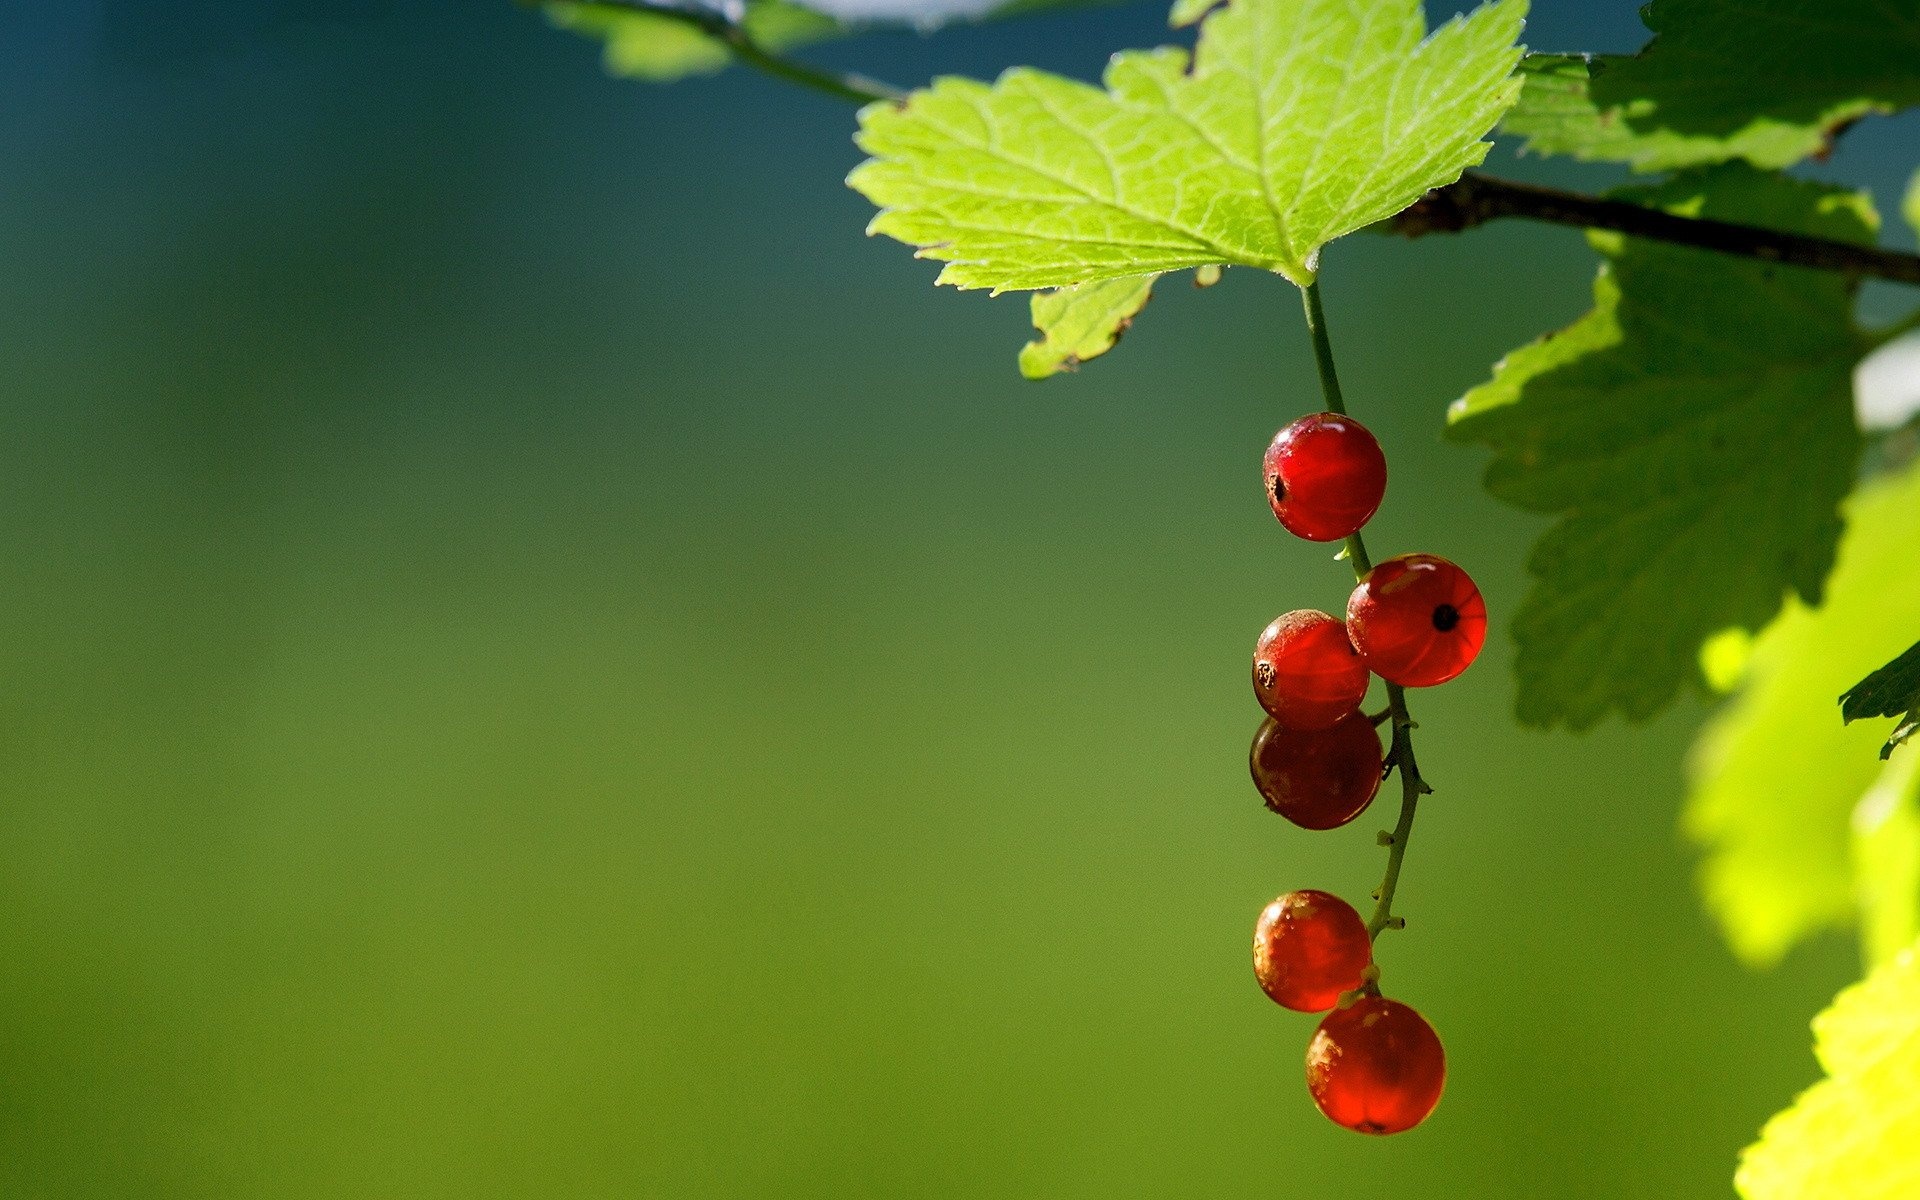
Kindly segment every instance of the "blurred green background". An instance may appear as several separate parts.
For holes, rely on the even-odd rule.
[[[1514,728],[1504,637],[1459,684],[1417,697],[1427,804],[1400,893],[1411,929],[1382,946],[1388,987],[1430,1015],[1450,1049],[1450,1091],[1434,1121],[1401,1139],[1363,1140],[1320,1119],[1299,1078],[1313,1019],[1275,1009],[1251,983],[1246,942],[1258,907],[1297,885],[1362,897],[1377,882],[1391,803],[1339,833],[1307,836],[1264,811],[1246,779],[1251,638],[1278,610],[1343,602],[1345,568],[1282,534],[1260,501],[1258,453],[1280,422],[1319,406],[1293,289],[1242,271],[1207,294],[1169,283],[1116,355],[1046,385],[1017,378],[1025,303],[931,288],[932,267],[861,233],[849,109],[739,72],[661,90],[604,77],[593,45],[506,3],[87,1],[0,14],[0,664],[0,1194],[9,1197],[1701,1197],[1726,1195],[1735,1151],[1815,1073],[1805,1021],[1859,970],[1853,946],[1832,936],[1762,976],[1738,969],[1700,913],[1674,819],[1697,700],[1649,727],[1544,737]],[[1455,556],[1510,613],[1536,523],[1483,497],[1477,454],[1440,445],[1443,408],[1506,350],[1584,310],[1593,261],[1575,233],[1509,224],[1459,239],[1347,239],[1327,255],[1328,309],[1354,409],[1380,433],[1396,472],[1374,545]],[[867,36],[814,55],[901,82],[1028,61],[1089,77],[1111,49],[1168,40],[1157,4],[943,32]],[[1540,0],[1527,40],[1540,49],[1631,50],[1644,38],[1630,3]],[[1820,172],[1896,194],[1920,136],[1912,121],[1864,126]],[[1499,171],[1602,187],[1613,175],[1498,152]]]

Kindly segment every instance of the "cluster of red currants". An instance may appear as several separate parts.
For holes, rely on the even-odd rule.
[[[1330,830],[1354,820],[1370,805],[1389,767],[1374,720],[1360,710],[1373,674],[1395,688],[1434,686],[1452,679],[1468,667],[1485,641],[1486,607],[1478,590],[1462,569],[1436,555],[1412,554],[1386,560],[1368,569],[1350,596],[1344,622],[1322,611],[1297,609],[1274,620],[1257,639],[1253,663],[1254,690],[1268,716],[1251,746],[1251,774],[1268,808],[1307,830]],[[1260,986],[1276,1003],[1300,1012],[1327,1012],[1307,1049],[1308,1087],[1319,1110],[1341,1126],[1373,1134],[1399,1133],[1422,1122],[1439,1101],[1445,1078],[1444,1049],[1431,1027],[1412,1007],[1379,995],[1370,929],[1351,905],[1326,891],[1300,890],[1279,897],[1262,912],[1255,930],[1252,959]],[[1278,432],[1265,454],[1265,482],[1272,511],[1288,531],[1312,542],[1350,539],[1374,515],[1385,493],[1386,463],[1378,443],[1362,425],[1343,414],[1319,413],[1299,419]]]

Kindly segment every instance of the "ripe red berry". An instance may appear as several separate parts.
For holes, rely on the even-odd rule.
[[[1267,626],[1256,643],[1252,672],[1255,693],[1263,708],[1280,723],[1297,730],[1327,729],[1357,708],[1364,697],[1370,680],[1368,670],[1348,639],[1344,622],[1317,610],[1298,610],[1282,615]]]
[[[1442,1045],[1429,1023],[1408,1005],[1380,997],[1366,997],[1329,1014],[1319,1026],[1306,1052],[1306,1071],[1309,1090],[1318,1108],[1337,1124],[1362,1133],[1389,1134],[1404,1131],[1421,1123],[1437,1105],[1445,1083],[1445,1057]]]
[[[1288,531],[1308,541],[1337,541],[1361,529],[1379,507],[1386,487],[1386,462],[1377,441],[1365,427],[1346,415],[1324,412],[1300,418],[1278,432],[1264,455],[1265,488],[1274,514]]]
[[[1257,921],[1253,942],[1253,962],[1256,978],[1268,996],[1283,1007],[1302,1012],[1322,1012],[1334,1007],[1341,994],[1361,987],[1363,973],[1371,962],[1371,943],[1364,923],[1353,907],[1338,897],[1324,891],[1305,889],[1284,894],[1267,905]]]
[[[1268,808],[1309,831],[1333,829],[1354,819],[1370,805],[1383,777],[1384,755],[1377,731],[1367,717],[1355,711],[1328,729],[1312,731],[1290,730],[1270,718],[1259,729],[1249,754],[1252,777]]]
[[[1473,662],[1485,640],[1487,611],[1481,594],[1466,573],[1450,561],[1433,555],[1411,554],[1389,559],[1375,566],[1351,594],[1347,609],[1347,631],[1367,667],[1391,682],[1407,687],[1433,686],[1455,678]]]

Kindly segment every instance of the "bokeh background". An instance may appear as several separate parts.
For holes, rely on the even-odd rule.
[[[502,2],[79,0],[0,12],[0,1196],[55,1197],[1440,1197],[1724,1197],[1736,1150],[1815,1073],[1805,1021],[1859,971],[1854,946],[1832,936],[1761,976],[1736,966],[1700,913],[1675,819],[1697,699],[1650,726],[1547,736],[1514,727],[1505,638],[1458,684],[1418,697],[1423,765],[1440,791],[1424,809],[1401,892],[1411,928],[1382,947],[1388,986],[1431,1016],[1451,1052],[1449,1096],[1426,1128],[1381,1142],[1325,1124],[1299,1081],[1311,1020],[1273,1007],[1250,982],[1246,939],[1259,906],[1296,885],[1366,896],[1392,804],[1336,834],[1305,835],[1264,812],[1245,777],[1251,638],[1280,609],[1343,602],[1345,568],[1277,529],[1260,498],[1257,456],[1274,427],[1319,404],[1293,290],[1243,271],[1208,293],[1169,283],[1115,355],[1045,385],[1017,378],[1025,304],[932,288],[933,267],[862,233],[849,109],[740,72],[661,89],[604,77],[593,45]],[[1510,613],[1538,524],[1479,493],[1480,455],[1440,444],[1443,408],[1506,350],[1584,310],[1594,263],[1576,233],[1507,223],[1456,239],[1349,238],[1327,254],[1328,309],[1353,405],[1387,445],[1395,474],[1374,544],[1455,556]],[[1161,5],[1135,4],[941,33],[872,35],[813,53],[898,82],[1027,62],[1090,77],[1110,50],[1167,41]],[[1540,49],[1632,50],[1644,37],[1630,1],[1538,0],[1527,40]],[[1888,208],[1920,146],[1910,121],[1868,123],[1818,173],[1872,184]],[[1499,152],[1493,164],[1521,176],[1603,187],[1614,175]]]

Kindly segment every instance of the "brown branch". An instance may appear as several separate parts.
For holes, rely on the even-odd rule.
[[[1495,219],[1515,217],[1577,227],[1606,229],[1632,236],[1796,266],[1920,285],[1920,256],[1880,248],[1777,231],[1716,220],[1686,217],[1636,204],[1468,173],[1455,183],[1433,191],[1385,224],[1391,231],[1411,237],[1463,231]]]

